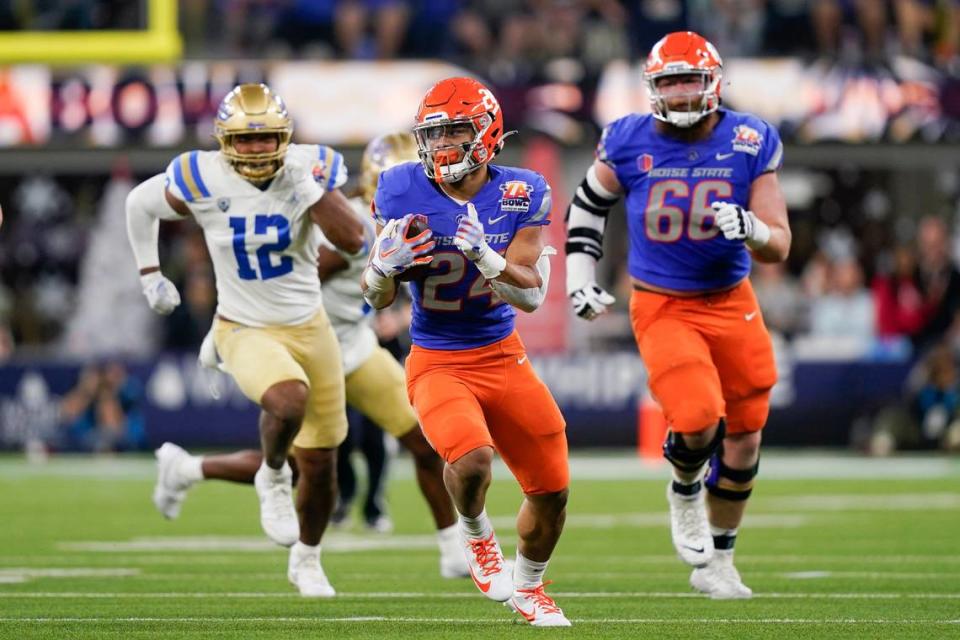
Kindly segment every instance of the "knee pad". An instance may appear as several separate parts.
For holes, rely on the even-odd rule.
[[[715,497],[732,501],[744,501],[748,499],[752,492],[753,483],[759,468],[759,459],[751,468],[743,470],[730,468],[722,461],[723,449],[722,444],[710,461],[710,467],[705,482],[708,492]]]
[[[725,433],[725,421],[720,419],[715,435],[708,445],[700,449],[692,449],[688,448],[681,433],[670,431],[663,446],[663,456],[680,470],[686,472],[693,472],[699,470],[715,453],[721,446]]]

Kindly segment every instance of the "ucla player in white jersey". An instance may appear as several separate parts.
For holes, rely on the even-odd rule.
[[[224,97],[214,123],[220,151],[191,151],[172,160],[164,176],[155,176],[133,190],[127,200],[128,232],[149,306],[158,313],[169,314],[181,301],[175,287],[160,271],[157,247],[159,220],[191,216],[201,225],[214,267],[218,296],[214,333],[217,350],[246,396],[261,406],[260,429],[263,463],[256,473],[255,483],[261,506],[261,523],[269,538],[291,548],[288,577],[304,596],[330,597],[335,594],[320,565],[320,542],[334,503],[336,448],[346,435],[345,396],[340,350],[333,329],[321,305],[320,283],[316,270],[319,240],[314,224],[341,250],[357,254],[364,247],[363,228],[339,188],[347,179],[342,156],[326,146],[289,144],[294,126],[281,99],[264,84],[242,84]],[[286,459],[291,451],[300,472],[295,512],[291,495],[292,471]]]
[[[432,449],[421,432],[416,415],[408,402],[403,367],[380,345],[371,326],[372,310],[361,295],[360,278],[367,261],[366,255],[351,255],[321,235],[317,265],[323,288],[323,303],[340,343],[346,380],[346,402],[399,440],[412,454],[419,486],[429,506],[437,528],[441,575],[448,578],[469,577],[469,571],[458,541],[454,508],[443,482],[443,461]],[[213,479],[250,483],[261,464],[262,454],[256,450],[241,451],[224,455],[194,456],[175,444],[165,443],[158,451],[159,474],[155,498],[156,507],[168,518],[176,518],[188,489],[197,481]],[[363,157],[359,196],[350,200],[370,239],[376,235],[370,206],[380,172],[406,161],[418,162],[416,142],[411,133],[382,135],[368,144]],[[219,363],[209,334],[201,353],[201,364],[215,368]]]

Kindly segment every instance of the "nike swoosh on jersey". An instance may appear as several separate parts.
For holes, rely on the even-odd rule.
[[[725,153],[727,154],[722,154],[718,152],[715,156],[716,160],[720,160],[721,161],[729,158],[733,156],[735,152]]]
[[[744,316],[745,320],[749,322],[750,321],[756,316],[758,312],[754,311],[750,313],[746,313]]]
[[[501,220],[502,220],[507,217],[508,214],[505,214],[495,218],[488,218],[488,224],[495,224]]]
[[[517,361],[518,365],[522,365],[527,360],[527,356],[525,355],[522,357],[517,359]]]

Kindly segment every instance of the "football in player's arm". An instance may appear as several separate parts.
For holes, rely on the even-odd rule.
[[[470,78],[449,78],[438,83],[423,97],[414,127],[421,163],[401,165],[382,174],[373,202],[379,233],[362,278],[365,298],[375,309],[389,305],[396,295],[396,277],[415,267],[430,266],[409,281],[412,293],[411,352],[407,360],[407,390],[428,441],[446,462],[445,483],[460,514],[460,538],[473,580],[486,597],[507,604],[535,626],[570,626],[562,611],[544,591],[543,575],[562,530],[569,484],[565,422],[549,391],[534,371],[513,323],[517,308],[531,313],[540,306],[549,281],[549,247],[544,246],[541,227],[549,223],[552,194],[544,178],[533,171],[489,163],[501,150],[505,136],[500,106],[488,88]],[[494,446],[521,486],[524,496],[517,519],[518,551],[512,576],[484,507],[490,481]]]
[[[464,256],[476,265],[500,299],[525,312],[533,312],[541,305],[549,283],[550,268],[549,257],[555,252],[544,246],[541,227],[526,227],[517,232],[503,256],[491,250],[484,237],[484,229],[473,204],[467,203],[468,213],[458,227],[454,243]],[[368,301],[375,308],[380,309],[390,305],[395,298],[397,289],[395,276],[412,267],[430,263],[430,252],[434,246],[431,242],[432,232],[428,231],[411,239],[406,238],[407,229],[413,219],[412,214],[377,227],[378,238],[362,281],[363,290]],[[391,254],[391,247],[401,247]]]

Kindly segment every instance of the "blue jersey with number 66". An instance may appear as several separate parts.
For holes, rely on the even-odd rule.
[[[724,288],[744,279],[750,271],[750,255],[742,242],[727,240],[715,225],[711,202],[724,201],[748,207],[751,185],[761,174],[778,170],[782,163],[782,143],[774,126],[750,114],[720,109],[718,123],[706,139],[691,143],[671,137],[657,130],[656,121],[651,115],[632,114],[615,121],[605,128],[597,150],[597,158],[612,167],[625,191],[629,241],[628,269],[631,276],[649,284],[672,290],[697,291]]]
[[[505,338],[513,332],[515,312],[514,308],[498,300],[482,275],[452,242],[460,219],[467,214],[466,203],[461,204],[449,197],[427,176],[419,163],[406,163],[392,168],[381,174],[374,200],[374,215],[379,225],[408,214],[422,214],[426,216],[436,244],[429,270],[424,278],[412,281],[413,305],[411,336],[414,344],[428,349],[459,350],[484,346]],[[488,165],[490,179],[472,199],[489,244],[493,250],[503,253],[519,230],[525,227],[548,225],[551,202],[550,188],[543,177],[534,171],[511,167]]]

